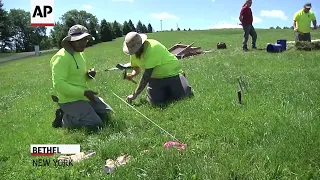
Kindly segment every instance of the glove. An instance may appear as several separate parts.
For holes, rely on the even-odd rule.
[[[94,78],[96,74],[96,70],[95,72],[94,68],[90,68],[92,69],[89,69],[87,74],[89,78],[94,79]]]

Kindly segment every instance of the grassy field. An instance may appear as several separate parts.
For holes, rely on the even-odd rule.
[[[0,53],[0,58],[2,58],[15,55],[17,53]]]
[[[98,70],[96,81],[90,82],[90,87],[95,90],[114,108],[115,112],[110,126],[101,133],[88,135],[81,131],[69,132],[63,129],[55,129],[51,127],[56,106],[51,100],[52,87],[49,61],[54,53],[0,64],[0,112],[1,116],[0,125],[0,179],[110,179],[185,179],[320,179],[320,120],[319,116],[320,108],[320,51],[304,52],[292,49],[282,53],[276,54],[258,50],[247,52],[241,50],[242,30],[212,30],[205,31],[167,32],[149,34],[149,38],[154,38],[164,43],[168,48],[180,41],[185,44],[195,42],[194,46],[200,46],[203,50],[215,49],[217,41],[227,42],[228,49],[181,60],[182,66],[195,93],[195,97],[172,104],[165,109],[152,108],[147,104],[140,103],[145,97],[145,93],[135,101],[135,107],[141,112],[172,134],[183,143],[187,144],[187,149],[180,153],[175,149],[166,152],[162,144],[173,139],[113,95],[112,91],[124,99],[135,89],[135,84],[121,79],[121,71],[104,72],[104,69],[113,67],[118,63],[126,63],[129,59],[122,52],[122,38],[85,49],[89,62],[88,66]],[[92,150],[97,151],[95,155],[70,167],[32,167],[32,159],[37,159],[30,156],[30,144],[51,144],[80,143],[83,151]],[[277,39],[294,40],[293,30],[258,30],[258,48],[265,48],[267,43],[275,43]],[[114,159],[122,153],[130,154],[134,159],[110,175],[104,174],[103,167],[108,158]],[[249,91],[243,95],[244,106],[237,103],[237,80],[238,76],[243,76],[249,84]],[[313,32],[313,38],[320,38],[320,32]],[[150,154],[143,153],[144,150],[151,150]]]

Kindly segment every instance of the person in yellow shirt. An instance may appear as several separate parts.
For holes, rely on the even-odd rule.
[[[317,23],[316,18],[314,13],[310,10],[312,7],[311,3],[306,3],[303,8],[295,13],[294,16],[293,21],[294,21],[293,25],[295,33],[296,41],[307,41],[311,42],[311,29],[310,27],[312,21],[314,29],[317,29]]]
[[[182,69],[179,61],[175,55],[169,52],[165,46],[156,40],[152,39],[148,39],[146,34],[142,34],[135,32],[129,32],[125,37],[123,44],[123,52],[130,56],[131,67],[133,67],[132,73],[127,73],[127,79],[131,80],[141,72],[141,68],[144,72],[138,86],[133,93],[126,97],[127,102],[130,103],[137,98],[137,97],[145,88],[147,85],[147,100],[154,105],[165,105],[166,103],[181,99],[185,97],[189,97],[193,95],[192,89]]]
[[[104,102],[102,98],[97,96],[97,93],[89,89],[87,82],[94,78],[96,73],[87,69],[87,60],[84,53],[88,40],[93,37],[88,32],[87,28],[79,24],[77,24],[70,28],[67,36],[62,41],[62,48],[51,58],[50,63],[52,75],[52,82],[54,90],[57,94],[53,100],[58,103],[59,107],[56,112],[56,117],[52,124],[54,128],[65,127],[70,129],[73,128],[84,127],[90,130],[98,130],[105,126],[105,121],[109,118],[108,115],[112,110],[110,106]]]

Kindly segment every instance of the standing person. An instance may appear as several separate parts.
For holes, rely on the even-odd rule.
[[[255,49],[256,49],[257,34],[254,27],[253,26],[253,17],[251,8],[252,2],[252,0],[246,0],[246,1],[242,7],[239,18],[240,21],[244,31],[244,36],[242,44],[242,47],[244,51],[248,51],[247,43],[249,38],[249,34],[252,38],[252,48]]]
[[[153,39],[148,39],[146,35],[133,32],[129,32],[126,36],[123,45],[123,53],[130,55],[131,66],[134,68],[132,73],[127,74],[127,79],[131,79],[138,75],[143,68],[144,72],[138,86],[134,92],[127,97],[127,102],[130,103],[137,98],[137,97],[144,89],[148,84],[147,91],[147,98],[150,103],[154,105],[162,105],[182,98],[191,96],[193,93],[181,67],[180,63],[176,56],[169,52],[165,46],[159,42]]]
[[[57,94],[55,101],[58,102],[60,109],[57,110],[56,114],[56,118],[53,123],[54,128],[63,126],[69,128],[86,127],[91,130],[96,130],[103,126],[108,114],[112,109],[104,102],[102,98],[96,96],[96,93],[88,88],[87,83],[90,79],[93,79],[96,73],[87,69],[86,60],[84,53],[88,40],[92,37],[88,32],[87,28],[81,25],[75,25],[70,28],[67,36],[62,41],[62,48],[52,57],[50,62],[52,73],[52,79],[53,87]]]
[[[310,25],[312,21],[315,30],[316,28],[317,30],[317,23],[315,15],[310,9],[312,8],[311,3],[306,3],[302,9],[298,11],[294,14],[293,23],[293,25],[295,33],[295,37],[296,41],[307,41],[311,42],[311,30]]]

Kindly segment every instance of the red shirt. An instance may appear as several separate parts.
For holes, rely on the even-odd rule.
[[[244,25],[252,25],[253,21],[253,17],[252,12],[250,7],[245,6],[243,7],[242,8],[240,14],[243,18],[241,22]]]

